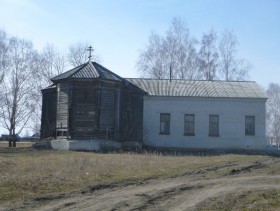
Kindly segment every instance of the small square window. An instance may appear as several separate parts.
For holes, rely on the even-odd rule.
[[[160,116],[160,134],[170,134],[170,114],[168,113],[161,113]]]

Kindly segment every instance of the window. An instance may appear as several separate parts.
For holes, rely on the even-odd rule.
[[[194,127],[195,115],[193,114],[185,114],[184,125],[184,134],[187,136],[194,136]]]
[[[219,116],[217,115],[209,115],[209,136],[219,136]]]
[[[245,135],[253,135],[254,137],[255,133],[255,116],[245,116]]]
[[[160,116],[160,134],[170,134],[170,114],[168,113],[161,113]]]
[[[56,131],[57,134],[57,137],[67,137],[67,129],[57,129],[57,133]]]

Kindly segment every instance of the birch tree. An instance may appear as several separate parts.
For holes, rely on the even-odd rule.
[[[197,54],[196,50],[197,40],[191,37],[190,31],[185,22],[178,18],[174,18],[171,26],[167,33],[167,37],[165,38],[165,42],[166,50],[169,59],[167,61],[171,64],[173,72],[173,78],[184,79],[188,79],[192,80],[197,78]]]
[[[34,107],[34,111],[31,117],[32,123],[30,130],[36,127],[37,129],[41,122],[42,95],[41,90],[51,85],[52,83],[50,79],[62,73],[66,70],[67,65],[67,61],[65,55],[57,48],[53,45],[47,44],[43,49],[38,55],[36,60],[34,60],[36,67],[37,71],[33,74],[33,78],[36,79],[32,86],[30,100]]]
[[[8,41],[7,36],[5,31],[0,29],[0,107],[3,103],[4,94],[3,90],[4,91],[1,85],[2,85],[4,78],[8,61],[7,60],[7,49]],[[2,115],[0,112],[0,117],[1,119]]]
[[[167,53],[165,48],[163,39],[157,34],[156,33],[152,33],[149,39],[149,43],[146,50],[141,51],[141,52],[138,59],[137,65],[139,70],[142,77],[148,77],[158,79],[162,79],[166,78],[167,74],[168,74],[166,66]]]
[[[7,60],[8,42],[7,36],[5,31],[0,29],[0,84],[1,84],[4,78],[5,73],[8,61]],[[0,96],[1,94],[1,89],[0,91]]]
[[[219,67],[221,79],[223,79],[227,81],[238,80],[244,80],[248,78],[248,72],[250,68],[250,66],[247,61],[243,59],[239,59],[237,56],[238,50],[237,48],[238,42],[237,38],[233,32],[231,31],[226,30],[222,35],[219,45],[220,64]]]
[[[203,76],[203,79],[208,80],[213,80],[216,78],[216,74],[218,65],[218,60],[219,56],[216,45],[217,40],[217,36],[215,31],[213,29],[208,32],[209,33],[204,33],[202,37],[200,50],[199,51],[199,59],[200,71]]]
[[[165,37],[160,36],[156,33],[152,32],[150,36],[148,45],[145,49],[140,51],[140,53],[137,64],[138,70],[142,77],[148,77],[160,79],[169,78],[169,74],[170,66],[172,67],[172,78],[185,79],[197,79],[197,53],[196,48],[197,42],[195,38],[191,37],[190,31],[186,24],[182,20],[178,18],[174,18],[168,31],[167,32]]]
[[[267,105],[266,103],[267,121],[267,135],[278,140],[280,139],[280,86],[279,84],[271,83],[268,88],[266,92],[268,96]]]
[[[88,49],[90,45],[89,43],[85,42],[77,42],[77,43],[70,45],[68,49],[67,60],[70,66],[75,67],[80,65],[88,61],[89,61],[89,54]],[[93,48],[92,61],[97,61],[97,62],[101,59],[94,53],[94,49]]]
[[[51,78],[62,73],[66,70],[67,65],[67,61],[65,56],[61,53],[59,49],[50,44],[47,44],[39,55],[38,66],[39,70],[37,73],[39,74],[35,76],[38,77],[40,84],[40,89],[44,88],[50,85],[51,83]]]
[[[32,43],[23,39],[13,37],[9,39],[8,50],[8,63],[5,69],[5,77],[3,81],[0,86],[3,93],[3,98],[2,103],[0,107],[1,120],[0,122],[1,126],[9,131],[9,135],[13,137],[21,132],[28,122],[31,116],[34,111],[34,105],[31,100],[31,92],[34,81],[33,76],[36,70],[36,63],[37,53],[33,48]],[[14,144],[15,147],[15,141]]]

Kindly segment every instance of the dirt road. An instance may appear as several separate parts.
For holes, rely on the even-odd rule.
[[[184,175],[180,175],[172,178],[158,179],[153,179],[137,182],[130,182],[95,186],[69,193],[58,195],[47,196],[42,198],[31,199],[19,204],[14,205],[13,207],[5,208],[0,206],[0,210],[8,210],[12,209],[17,210],[94,210],[200,210],[214,201],[220,200],[229,194],[233,197],[239,197],[257,191],[266,191],[276,189],[280,189],[280,174],[274,172],[275,168],[279,167],[280,158],[272,158],[270,159],[257,161],[253,163],[226,163],[222,165],[198,170]]]

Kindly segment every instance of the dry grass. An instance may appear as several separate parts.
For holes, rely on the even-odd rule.
[[[253,191],[249,191],[237,194],[233,194],[233,193],[218,198],[214,200],[206,207],[199,209],[204,211],[209,210],[263,210],[267,210],[271,211],[276,210],[274,211],[279,210],[280,198],[280,190],[257,190]]]
[[[127,153],[119,154],[101,154],[81,152],[45,151],[7,149],[0,154],[0,202],[9,202],[27,197],[35,197],[54,193],[70,191],[79,188],[102,183],[106,183],[130,181],[134,181],[152,178],[168,177],[185,173],[198,169],[231,162],[248,162],[258,158],[258,156],[234,155],[212,156],[162,156],[159,154],[131,154]]]
[[[25,148],[30,147],[35,143],[33,142],[18,142],[16,144],[18,149],[19,148]],[[8,148],[9,146],[9,142],[7,141],[0,141],[0,148]]]

